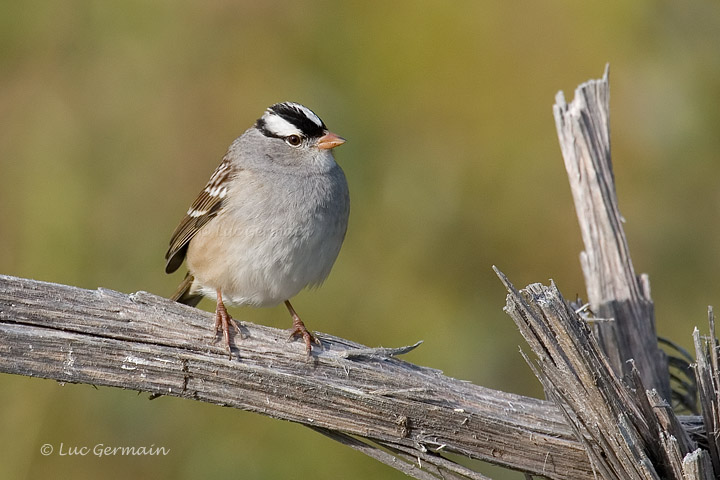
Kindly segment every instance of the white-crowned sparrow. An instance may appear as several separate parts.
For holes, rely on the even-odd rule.
[[[332,156],[332,149],[344,143],[344,139],[329,131],[319,117],[309,109],[297,103],[287,102],[272,105],[255,124],[232,143],[223,159],[172,235],[166,257],[166,273],[177,271],[185,258],[189,272],[173,296],[173,300],[194,306],[204,297],[217,299],[215,332],[222,330],[225,342],[230,353],[230,325],[240,331],[223,304],[269,306],[284,302],[292,317],[291,337],[302,336],[309,355],[312,342],[320,343],[307,329],[288,300],[306,287],[320,285],[328,275],[341,247],[345,235],[349,213],[349,195],[345,175]]]

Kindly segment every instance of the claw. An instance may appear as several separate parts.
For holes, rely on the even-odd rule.
[[[304,341],[306,349],[306,353],[309,357],[311,355],[312,343],[314,343],[321,347],[322,344],[306,327],[290,303],[287,299],[284,303],[288,309],[292,317],[293,322],[292,326],[289,330],[290,334],[288,341],[301,336]]]

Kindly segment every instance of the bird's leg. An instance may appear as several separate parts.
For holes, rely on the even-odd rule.
[[[217,303],[215,315],[215,328],[216,334],[220,331],[222,331],[226,346],[231,360],[232,356],[230,341],[230,333],[229,328],[231,324],[237,333],[241,334],[239,327],[233,318],[229,314],[222,300],[221,290],[217,288]]]
[[[289,301],[286,299],[285,304],[292,318],[293,322],[290,332],[290,339],[301,335],[306,345],[306,353],[310,355],[312,342],[318,345],[322,343],[313,335],[309,332]]]

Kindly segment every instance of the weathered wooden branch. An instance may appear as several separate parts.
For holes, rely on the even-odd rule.
[[[716,336],[713,309],[709,308],[708,314],[709,328],[709,337],[702,339],[697,328],[693,331],[693,336],[697,362],[695,366],[696,377],[699,385],[699,399],[701,406],[704,429],[708,433],[703,442],[709,453],[711,462],[707,462],[703,469],[703,473],[710,472],[709,478],[713,478],[712,472],[720,473],[720,439],[717,435],[720,431],[720,362],[718,358],[718,352],[719,344]]]
[[[0,275],[0,371],[71,382],[118,387],[226,405],[308,425],[349,442],[362,451],[383,456],[382,449],[359,445],[352,435],[396,452],[396,459],[382,458],[418,478],[443,478],[426,476],[435,468],[441,468],[446,476],[451,470],[470,479],[483,477],[441,456],[445,451],[552,478],[563,479],[585,478],[592,472],[583,447],[574,437],[557,408],[548,402],[488,389],[443,376],[441,372],[388,357],[381,348],[374,357],[366,347],[335,337],[319,333],[324,348],[308,359],[300,342],[288,343],[286,331],[242,322],[243,340],[236,340],[238,358],[229,360],[221,343],[212,344],[212,314],[143,292],[127,295],[104,289],[90,290]]]
[[[594,471],[603,479],[670,479],[685,480],[711,478],[704,476],[690,477],[699,465],[707,471],[710,458],[707,451],[698,448],[673,412],[671,406],[653,390],[646,391],[636,369],[632,369],[625,384],[616,376],[587,324],[563,298],[553,283],[549,288],[535,283],[518,292],[502,273],[497,272],[509,292],[505,310],[515,321],[537,358],[536,362],[526,359],[544,386],[547,396],[555,401],[589,454]]]
[[[560,91],[554,110],[558,133],[585,246],[581,258],[590,304],[590,314],[582,317],[564,300],[555,286],[532,285],[518,292],[502,274],[497,272],[509,292],[506,311],[512,316],[537,358],[536,362],[526,359],[544,386],[547,396],[557,404],[588,452],[595,473],[603,479],[712,479],[720,462],[714,439],[702,442],[710,449],[700,448],[680,422],[666,399],[671,399],[667,358],[658,345],[648,277],[635,275],[619,211],[610,156],[608,69],[602,79],[584,83],[576,90],[574,100],[568,105]],[[696,332],[699,379],[705,430],[710,433],[718,431],[718,366],[713,320],[711,315],[711,346],[702,349]],[[591,334],[587,321],[594,321],[596,336]],[[701,360],[701,352],[708,360]]]

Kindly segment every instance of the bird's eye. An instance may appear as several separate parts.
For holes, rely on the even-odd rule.
[[[301,137],[299,135],[293,134],[294,135],[290,135],[286,138],[286,142],[291,146],[296,147],[300,145],[302,141]]]

